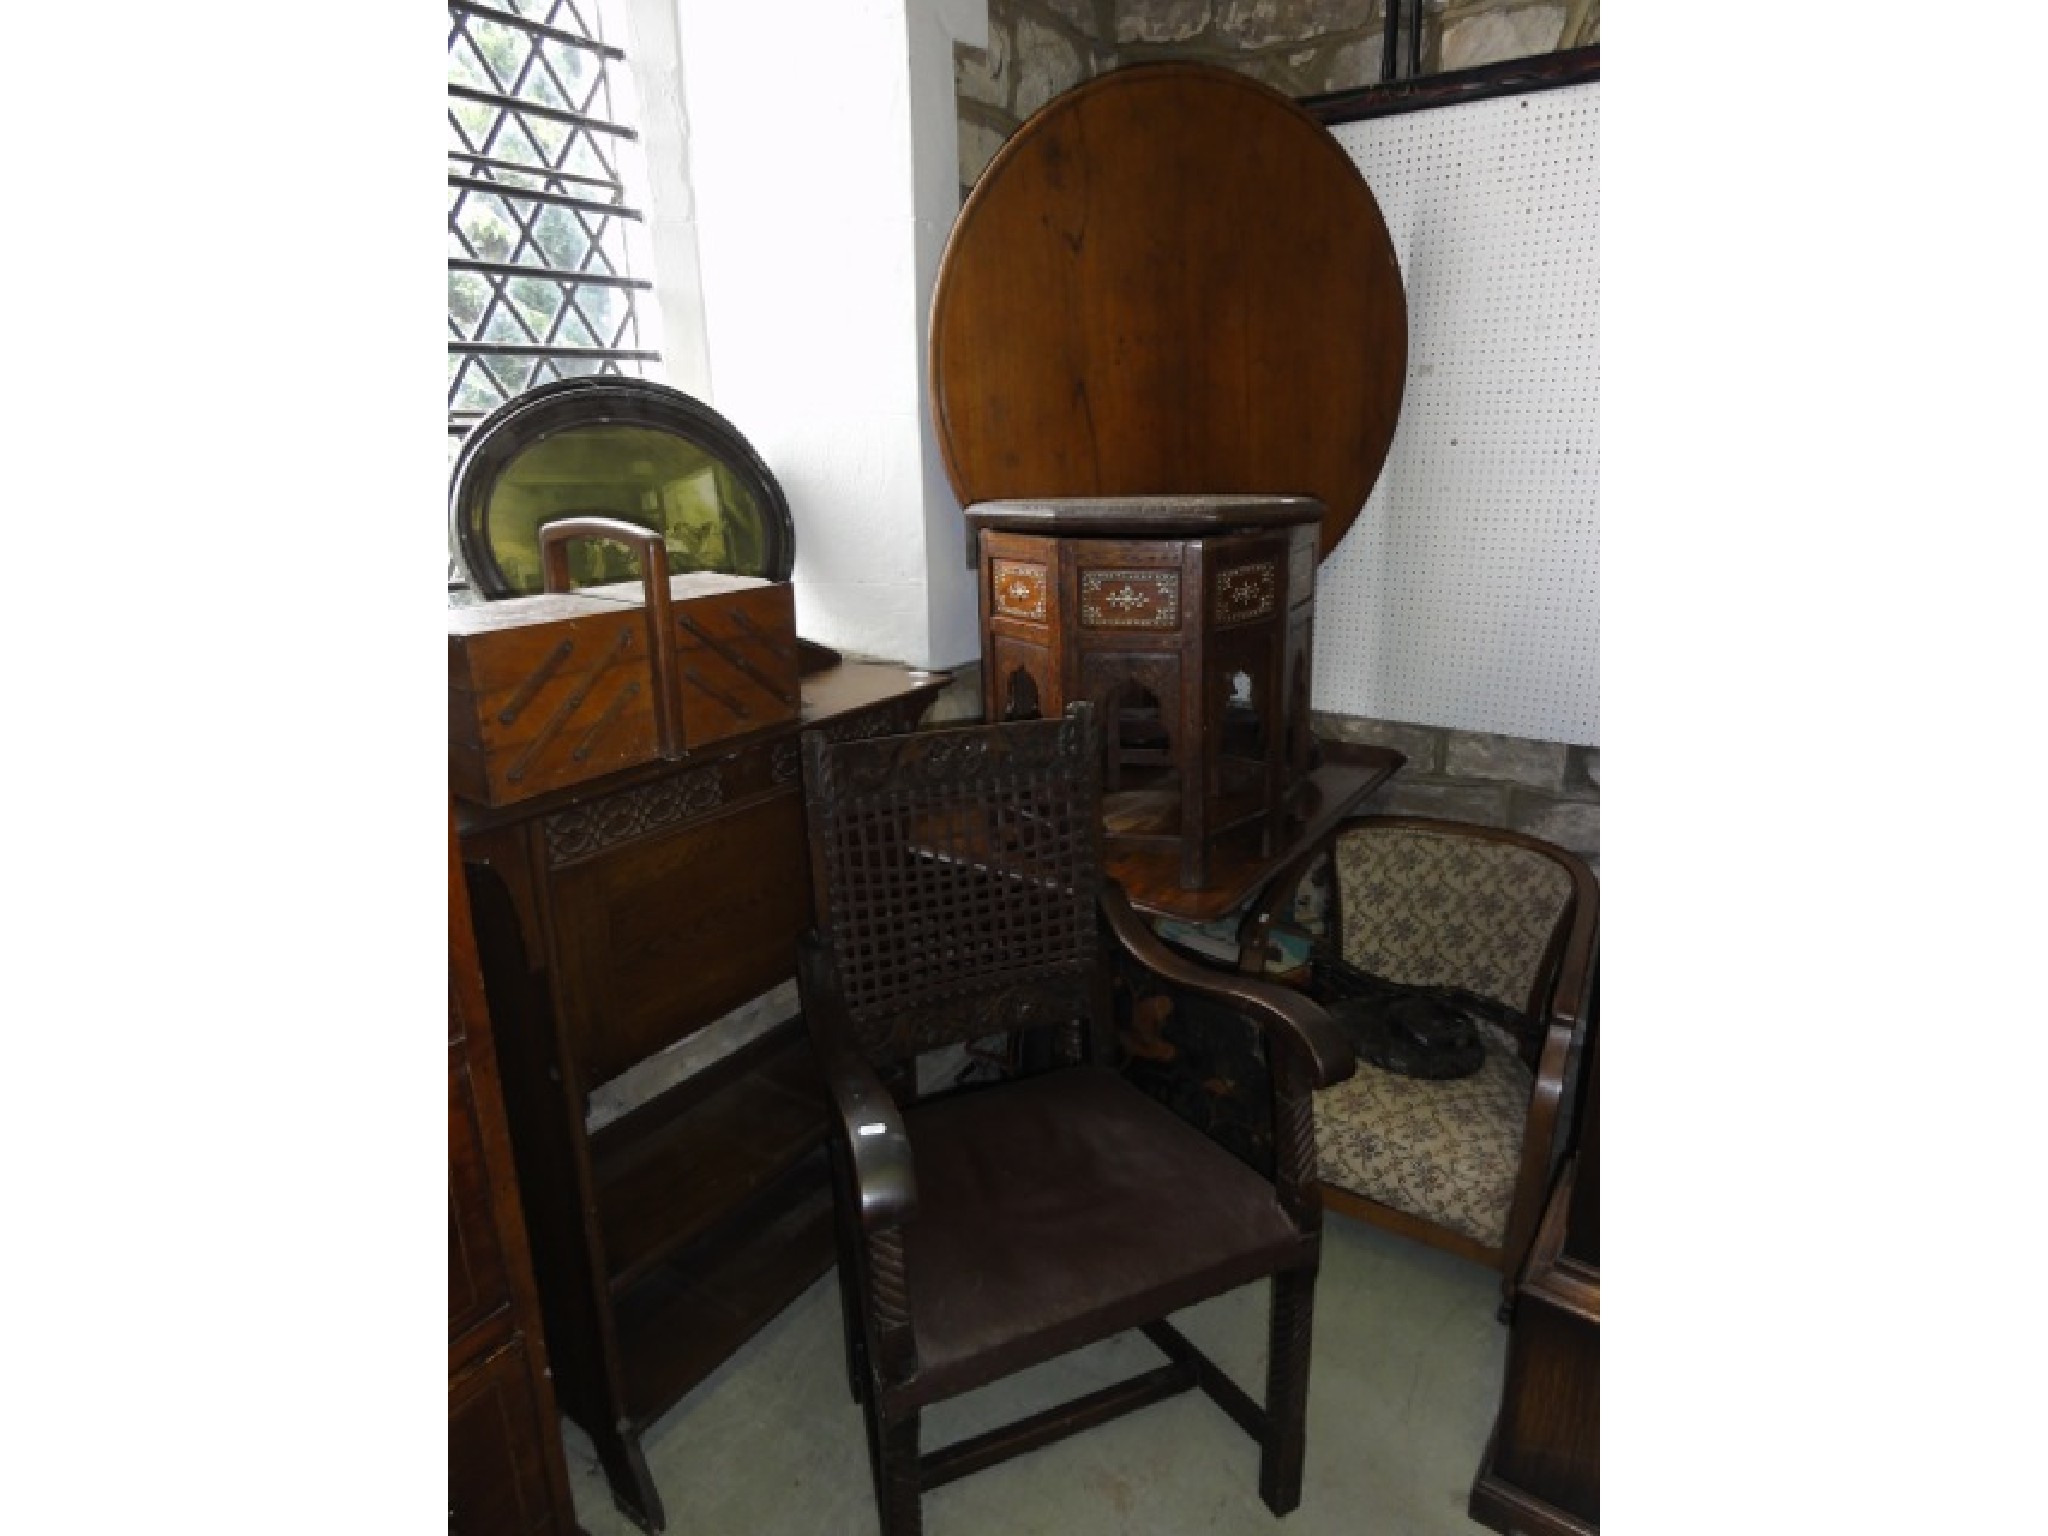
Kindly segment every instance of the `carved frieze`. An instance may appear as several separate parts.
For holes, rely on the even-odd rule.
[[[725,801],[724,764],[720,763],[576,805],[545,818],[544,828],[550,865],[560,866],[661,827],[685,823],[717,809]]]

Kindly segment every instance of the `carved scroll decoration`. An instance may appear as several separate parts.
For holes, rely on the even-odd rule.
[[[717,809],[725,800],[723,764],[714,765],[580,804],[545,818],[544,829],[550,865],[566,865],[661,827],[684,824]]]

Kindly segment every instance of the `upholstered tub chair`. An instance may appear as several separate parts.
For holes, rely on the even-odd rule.
[[[1509,831],[1417,816],[1365,815],[1350,820],[1270,882],[1240,931],[1243,970],[1262,968],[1276,928],[1308,933],[1320,976],[1350,967],[1411,987],[1459,989],[1499,1005],[1476,1024],[1485,1051],[1479,1070],[1464,1078],[1428,1079],[1386,1071],[1361,1057],[1353,1076],[1314,1095],[1319,1184],[1325,1207],[1499,1268],[1507,1299],[1567,1145],[1589,1033],[1598,923],[1598,880],[1582,859],[1551,843]]]

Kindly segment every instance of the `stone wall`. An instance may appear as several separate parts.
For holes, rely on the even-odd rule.
[[[1117,66],[1111,5],[1099,0],[988,0],[989,43],[985,50],[955,47],[955,75],[959,120],[959,161],[963,197],[1008,136],[1049,100],[1080,83]]]
[[[1401,772],[1366,804],[1367,811],[1435,816],[1512,829],[1551,841],[1583,856],[1597,869],[1599,852],[1599,748],[1346,716],[1318,711],[1312,713],[1312,729],[1320,739],[1361,742],[1395,748],[1408,758]]]
[[[1010,134],[1044,103],[1068,88],[1120,65],[1164,59],[1195,59],[1232,67],[1296,97],[1370,85],[1380,80],[1385,0],[988,0],[989,40],[987,49],[955,48],[962,196]],[[1425,0],[1423,72],[1461,69],[1599,42],[1599,0]]]

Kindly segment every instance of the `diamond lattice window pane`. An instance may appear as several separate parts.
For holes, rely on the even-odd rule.
[[[643,373],[643,358],[615,355],[643,351],[637,305],[652,285],[631,267],[628,234],[639,214],[622,203],[621,150],[633,141],[629,126],[615,122],[611,71],[623,64],[601,35],[598,0],[494,0],[495,9],[534,24],[533,28],[451,7],[449,38],[449,168],[451,179],[448,214],[450,352],[448,402],[452,432],[537,384],[584,373]],[[582,45],[535,31],[539,27],[585,39]],[[481,101],[455,94],[457,88],[504,100]],[[625,281],[579,283],[586,274]]]

